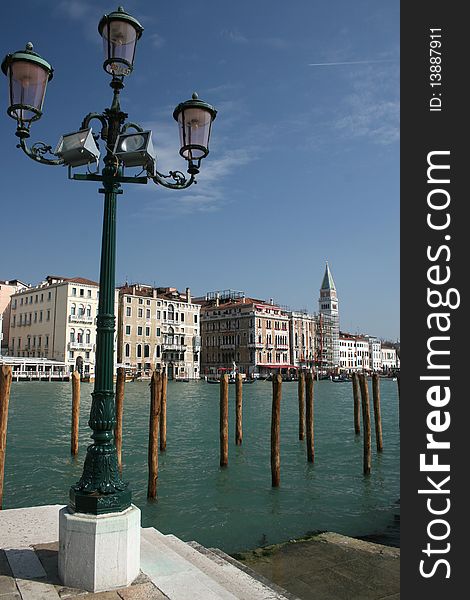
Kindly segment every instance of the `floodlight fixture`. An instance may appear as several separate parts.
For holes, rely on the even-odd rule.
[[[98,163],[100,155],[100,151],[92,134],[92,127],[64,135],[60,139],[56,149],[55,154],[61,158],[66,165],[73,167],[81,166],[91,163]]]
[[[155,153],[152,141],[152,133],[149,129],[148,131],[141,131],[137,132],[120,134],[117,139],[114,150],[114,154],[124,165],[129,167],[142,166],[149,172],[153,174],[155,166]]]

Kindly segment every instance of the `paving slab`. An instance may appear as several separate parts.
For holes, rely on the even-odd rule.
[[[0,543],[2,548],[21,548],[43,543],[54,542],[58,540],[58,514],[63,505],[47,505],[27,508],[1,510],[0,526]]]
[[[22,600],[60,600],[57,590],[54,586],[44,581],[31,580],[27,579],[16,579],[16,583],[21,595]]]
[[[46,579],[46,573],[42,565],[33,548],[19,548],[17,549],[7,549],[5,552],[12,571],[13,577],[20,579]]]

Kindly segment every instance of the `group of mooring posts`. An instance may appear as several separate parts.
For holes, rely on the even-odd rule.
[[[366,374],[353,373],[352,378],[354,405],[354,428],[357,435],[361,433],[361,405],[362,411],[364,448],[363,457],[363,471],[365,475],[369,475],[371,471],[371,423],[369,389]],[[314,377],[311,371],[299,372],[298,387],[299,419],[299,441],[306,439],[307,462],[313,463],[315,455],[314,436]],[[272,381],[271,451],[271,464],[272,486],[277,488],[280,484],[280,412],[282,393],[282,378],[280,374],[275,374]],[[222,375],[220,382],[220,466],[225,468],[228,464],[228,375]],[[372,379],[373,403],[377,451],[382,453],[383,447],[380,401],[380,380],[378,374],[373,374]],[[236,444],[240,445],[242,441],[242,375],[236,374]]]
[[[352,378],[354,405],[354,427],[356,435],[360,435],[360,409],[359,390],[361,395],[364,446],[363,461],[363,471],[366,476],[371,473],[371,426],[370,407],[369,390],[367,378],[365,374],[353,373]],[[379,374],[372,374],[372,381],[374,416],[377,452],[382,452],[383,448],[380,397],[380,383]]]
[[[298,387],[299,397],[299,440],[303,440],[305,436],[305,426],[307,439],[307,458],[308,462],[314,463],[314,424],[313,395],[313,374],[308,371],[306,375],[302,372],[299,377]],[[274,374],[272,381],[272,391],[271,442],[271,466],[272,486],[277,488],[280,484],[280,413],[282,393],[282,378],[281,374]],[[223,374],[220,380],[220,467],[228,467],[228,397],[229,385],[228,374]],[[235,441],[236,445],[241,445],[243,436],[242,423],[242,400],[243,380],[241,374],[237,374],[235,381],[236,396]]]
[[[166,420],[167,386],[168,379],[166,373],[155,371],[152,376],[150,384],[150,405],[149,428],[148,457],[148,467],[149,471],[147,497],[151,499],[156,498],[158,471],[158,441],[160,441],[159,448],[161,452],[166,451]],[[116,420],[114,435],[117,454],[118,469],[122,472],[122,428],[125,384],[125,369],[120,367],[117,372],[115,402]],[[72,414],[71,437],[71,454],[75,457],[78,453],[78,439],[80,404],[80,375],[76,370],[72,375]]]

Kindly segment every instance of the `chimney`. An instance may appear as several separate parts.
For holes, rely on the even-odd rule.
[[[133,285],[132,288],[132,295],[136,295],[136,285]]]
[[[190,289],[188,286],[186,289],[186,301],[189,305],[191,302],[191,294]]]

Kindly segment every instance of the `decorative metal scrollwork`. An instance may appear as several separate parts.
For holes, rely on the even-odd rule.
[[[168,188],[175,189],[184,189],[197,182],[194,175],[190,176],[189,181],[182,172],[178,171],[169,171],[169,175],[163,175],[157,171],[155,176],[150,177],[156,184],[161,185]],[[174,183],[166,180],[172,178]]]

